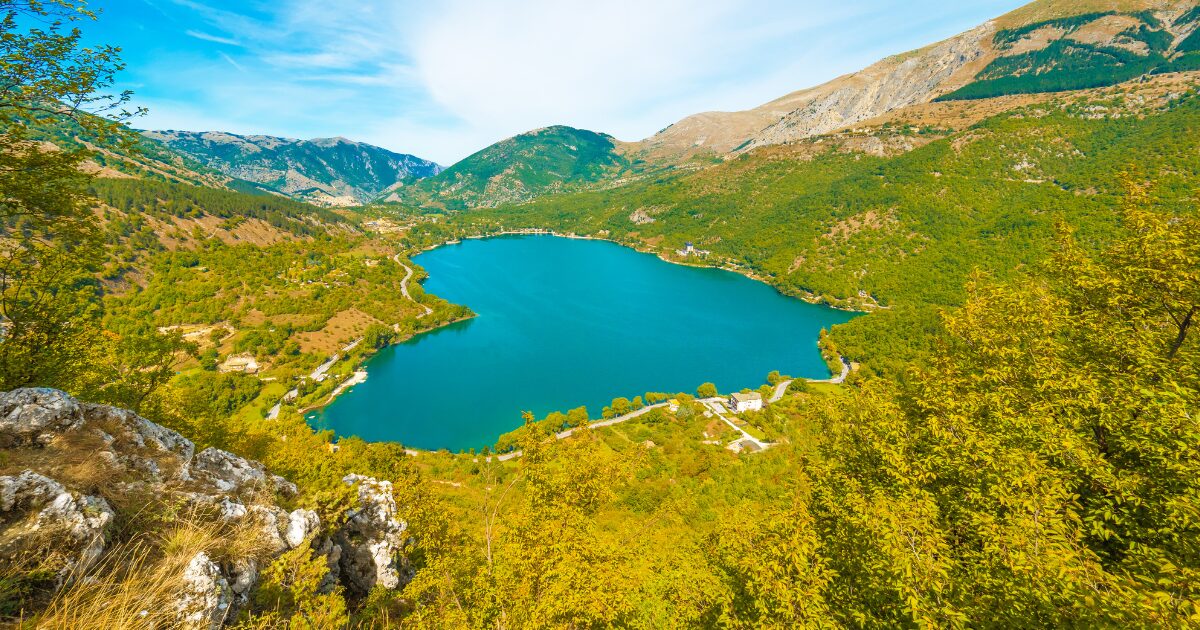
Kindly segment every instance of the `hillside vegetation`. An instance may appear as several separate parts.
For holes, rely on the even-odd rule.
[[[302,140],[264,136],[247,136],[218,132],[146,131],[143,135],[165,145],[178,153],[234,178],[256,184],[262,189],[320,205],[335,206],[358,205],[372,200],[396,184],[433,176],[442,170],[440,166],[428,160],[341,138]]]
[[[617,177],[629,164],[619,153],[612,137],[603,134],[562,126],[554,126],[536,130],[501,141],[458,162],[436,176],[398,189],[387,199],[410,205],[429,205],[453,209],[526,201],[535,196],[579,188],[596,181]]]
[[[1086,92],[931,103],[930,85],[847,127],[796,136],[803,121],[727,160],[696,159],[679,169],[639,163],[607,136],[556,126],[501,142],[435,177],[393,191],[406,203],[335,212],[284,198],[231,191],[221,176],[130,132],[126,95],[108,95],[120,63],[115,48],[88,45],[64,20],[89,17],[71,2],[16,5],[0,24],[0,74],[17,87],[0,106],[0,622],[21,628],[564,628],[1189,627],[1200,625],[1200,99],[1194,74],[1171,74]],[[589,427],[585,408],[527,420],[497,445],[522,456],[417,451],[314,430],[301,410],[324,403],[367,356],[393,342],[471,314],[422,291],[409,254],[451,238],[517,228],[552,229],[614,240],[686,264],[719,265],[760,278],[789,294],[869,312],[821,337],[826,358],[860,364],[843,383],[790,383],[775,402],[742,418],[774,443],[767,451],[736,453],[724,447],[729,429],[694,398],[718,394],[714,386],[612,402],[603,418],[668,397],[676,402],[612,427]],[[1134,11],[1146,2],[1038,2],[1006,30],[1067,18],[1079,12]],[[881,63],[894,86],[923,72],[894,58]],[[429,396],[454,396],[488,374],[465,374]],[[979,31],[935,49],[947,54],[985,35]],[[785,377],[772,372],[760,392],[771,396]],[[77,105],[47,112],[45,102]]]
[[[778,149],[765,149],[699,172],[664,176],[606,190],[539,199],[529,204],[468,213],[452,221],[465,232],[512,227],[543,226],[563,231],[603,236],[672,258],[686,240],[711,253],[695,263],[726,266],[767,279],[782,291],[875,312],[834,329],[830,341],[846,355],[873,368],[899,375],[906,363],[932,352],[930,337],[904,331],[931,331],[939,308],[962,304],[964,280],[975,267],[1003,275],[1036,263],[1050,250],[1055,222],[1066,219],[1090,240],[1104,238],[1114,227],[1125,174],[1139,182],[1153,182],[1153,191],[1174,208],[1194,202],[1194,180],[1200,170],[1200,102],[1195,89],[1185,82],[1156,97],[1119,89],[1018,108],[956,131],[888,125],[871,132],[878,138],[910,138],[918,148],[890,157],[876,157],[854,150],[856,139],[836,136]]]

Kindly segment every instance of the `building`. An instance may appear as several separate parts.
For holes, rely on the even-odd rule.
[[[247,354],[234,355],[229,357],[218,367],[218,371],[222,373],[237,372],[248,374],[256,374],[260,367],[253,355]]]
[[[741,413],[747,411],[754,411],[761,410],[763,406],[762,396],[755,391],[750,393],[731,393],[728,403],[729,408],[736,413]]]
[[[673,398],[668,400],[668,408],[671,413],[674,413],[678,411],[680,407],[680,402],[676,399]]]

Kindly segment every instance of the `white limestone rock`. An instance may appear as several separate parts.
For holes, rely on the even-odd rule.
[[[289,547],[296,548],[315,535],[320,526],[320,520],[316,512],[312,510],[298,509],[290,513],[284,538]]]
[[[411,571],[403,554],[407,541],[405,534],[408,525],[398,518],[391,483],[357,475],[348,475],[342,480],[348,484],[357,484],[360,508],[348,513],[349,518],[334,536],[334,542],[341,550],[340,566],[342,581],[353,591],[364,594],[377,584],[393,590],[399,588],[411,580]]]
[[[43,388],[23,388],[0,394],[0,446],[10,447],[26,444],[46,444],[57,435],[80,426],[84,420],[82,411],[76,400],[64,392]]]
[[[223,626],[231,610],[233,591],[217,564],[211,560],[205,552],[199,552],[189,563],[185,569],[182,577],[185,587],[175,605],[179,627],[191,630],[217,630]]]
[[[238,492],[251,490],[261,486],[289,496],[294,496],[298,491],[294,484],[278,476],[269,474],[261,463],[248,460],[223,450],[214,448],[207,448],[196,455],[192,463],[192,469],[194,473],[205,475],[220,492]]]

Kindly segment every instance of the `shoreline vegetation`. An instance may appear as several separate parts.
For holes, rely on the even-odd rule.
[[[734,273],[770,286],[781,295],[841,311],[867,314],[890,307],[877,304],[868,296],[859,296],[859,300],[871,299],[871,302],[857,302],[852,298],[836,298],[807,291],[788,292],[773,277],[761,275],[740,266],[736,261],[729,259],[721,259],[719,264],[701,264],[669,257],[664,252],[641,243],[627,242],[608,237],[570,232],[560,232],[547,228],[511,228],[493,232],[487,232],[480,234],[466,234],[455,236],[444,241],[413,250],[409,257],[451,245],[459,244],[464,240],[476,240],[509,236],[533,236],[542,235],[575,240],[585,240],[609,242],[644,254],[653,255],[664,262],[694,268],[717,269]]]

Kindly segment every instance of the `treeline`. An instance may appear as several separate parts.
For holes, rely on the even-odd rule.
[[[275,196],[259,195],[184,184],[133,179],[95,179],[90,186],[90,192],[103,203],[126,213],[139,212],[166,217],[197,218],[207,215],[228,219],[240,217],[260,219],[275,227],[299,236],[319,236],[327,234],[327,229],[319,223],[330,225],[347,223],[345,219],[333,211]]]
[[[466,232],[488,222],[497,228],[540,226],[586,234],[607,231],[609,238],[643,248],[652,239],[668,253],[689,241],[710,252],[708,264],[730,264],[768,279],[786,293],[809,293],[837,301],[866,294],[886,308],[833,329],[832,340],[847,357],[898,377],[911,362],[936,354],[927,332],[937,326],[939,310],[963,304],[964,282],[973,269],[984,269],[1005,276],[1020,268],[1035,265],[1052,246],[1056,219],[1068,220],[1090,239],[1104,239],[1115,227],[1115,211],[1123,191],[1120,173],[1133,169],[1154,179],[1162,197],[1177,205],[1191,199],[1200,165],[1200,101],[1193,90],[1143,116],[1119,115],[1135,101],[1121,92],[1090,99],[1066,99],[1001,115],[894,158],[879,158],[831,148],[810,160],[786,159],[786,148],[751,154],[696,173],[667,175],[609,190],[563,195],[490,211],[477,210],[452,219]],[[637,208],[653,209],[654,223],[634,224],[628,217]],[[413,230],[418,239],[426,227]]]

